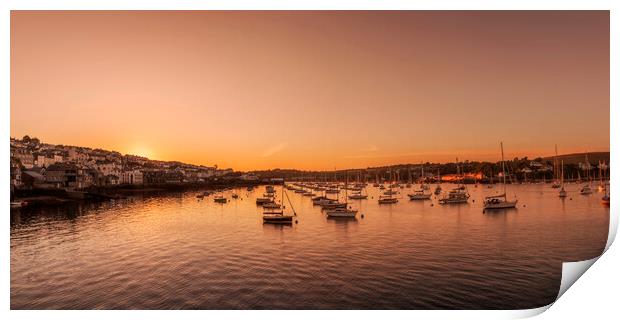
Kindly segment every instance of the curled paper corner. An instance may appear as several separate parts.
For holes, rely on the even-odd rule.
[[[556,301],[579,279],[598,259],[600,256],[587,260],[574,262],[566,262],[562,264],[562,275],[560,287]]]
[[[562,275],[560,287],[556,300],[557,301],[594,263],[607,251],[614,241],[617,233],[618,219],[617,215],[612,214],[613,210],[610,210],[610,221],[607,242],[602,254],[598,256],[588,260],[573,262],[564,262],[562,265]],[[548,307],[552,305],[551,303]]]
[[[529,309],[518,310],[518,312],[511,313],[511,317],[517,318],[519,319],[530,318],[538,315],[541,314],[551,307],[552,303],[545,306]]]
[[[572,262],[566,262],[562,263],[562,274],[560,288],[557,296],[554,302],[542,307],[531,309],[521,310],[517,313],[513,314],[520,318],[529,318],[541,314],[550,308],[554,303],[558,301],[563,294],[605,253],[613,243],[617,234],[618,220],[619,220],[617,215],[612,214],[613,210],[610,210],[610,219],[608,237],[605,247],[601,255],[588,260]]]
[[[616,212],[610,208],[609,215],[610,213],[610,219],[608,237],[605,249],[604,250],[603,254],[607,251],[615,239],[617,233],[618,221],[618,215],[612,212]]]
[[[557,302],[564,293],[596,262],[600,256],[596,257],[588,260],[573,262],[566,262],[562,263],[562,274],[560,288],[557,296],[554,302],[542,307],[531,309],[521,310],[513,315],[519,318],[529,318],[541,314],[547,310],[556,302]],[[608,241],[608,245],[612,243]]]

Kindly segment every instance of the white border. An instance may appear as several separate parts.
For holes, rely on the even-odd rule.
[[[574,0],[554,1],[531,0],[511,1],[473,0],[445,0],[423,1],[389,0],[378,1],[374,0],[342,1],[328,0],[285,1],[265,0],[220,1],[216,2],[193,0],[176,1],[172,0],[131,1],[113,0],[67,0],[63,1],[37,0],[0,0],[1,11],[0,18],[0,60],[2,73],[0,79],[0,97],[2,105],[0,109],[1,133],[0,139],[4,146],[0,150],[0,177],[3,203],[9,203],[8,183],[9,179],[10,91],[10,10],[186,10],[335,10],[529,10],[611,10],[611,36],[611,69],[610,132],[612,137],[620,136],[616,127],[618,116],[618,62],[620,38],[618,28],[620,1],[602,0],[578,1]],[[10,267],[9,208],[5,205],[1,209],[4,217],[0,223],[0,230],[4,231],[2,254],[4,267],[0,275],[1,297],[0,312],[5,313],[2,319],[74,319],[86,317],[97,319],[147,317],[154,319],[167,319],[171,317],[201,318],[206,315],[227,319],[246,318],[274,320],[294,317],[298,319],[314,319],[318,317],[354,317],[358,319],[370,319],[378,316],[400,319],[408,319],[413,316],[435,319],[452,319],[456,317],[466,319],[497,319],[533,316],[547,310],[548,306],[538,309],[503,311],[346,311],[310,311],[304,312],[272,311],[181,311],[174,312],[154,311],[10,311]],[[601,259],[606,265],[595,264],[596,274],[588,273],[584,277],[595,283],[577,282],[576,288],[567,292],[543,317],[550,318],[570,317],[578,315],[590,317],[592,313],[612,317],[618,313],[614,308],[617,298],[618,274],[620,270],[619,251],[612,247]],[[612,204],[609,236],[607,248],[611,245],[617,231],[618,219],[616,205]],[[619,170],[612,170],[611,175],[614,187],[610,189],[614,199],[618,199],[617,182],[619,178]],[[598,259],[591,261],[564,266],[564,270],[571,269],[578,274],[586,270],[578,265],[589,265]],[[619,163],[612,138],[611,145],[611,165]]]

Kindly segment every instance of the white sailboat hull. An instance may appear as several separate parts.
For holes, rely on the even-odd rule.
[[[518,201],[516,200],[514,201],[502,201],[495,203],[485,203],[484,208],[485,210],[494,209],[501,209],[516,208],[517,203]]]
[[[378,202],[380,204],[390,204],[397,203],[398,201],[397,199],[393,198],[391,199],[379,199]]]
[[[408,195],[410,199],[411,200],[430,200],[431,196],[431,194],[410,194]]]
[[[466,198],[460,198],[456,199],[440,199],[439,202],[441,204],[455,204],[468,203],[468,199]]]
[[[339,218],[353,218],[356,216],[357,212],[358,211],[352,210],[330,210],[326,212],[328,217]]]
[[[367,196],[365,195],[350,195],[349,198],[350,199],[358,200],[361,199],[367,199]]]

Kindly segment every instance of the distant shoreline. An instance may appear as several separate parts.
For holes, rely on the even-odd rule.
[[[265,184],[265,182],[257,181],[229,180],[227,181],[216,181],[189,183],[175,183],[161,184],[139,185],[117,185],[101,187],[92,187],[80,190],[70,190],[55,188],[45,188],[19,189],[15,190],[14,197],[11,201],[25,201],[28,206],[46,206],[61,205],[66,203],[86,201],[103,201],[113,199],[121,199],[125,198],[129,195],[140,194],[146,194],[166,192],[173,192],[195,190],[223,190],[233,188],[254,187]]]

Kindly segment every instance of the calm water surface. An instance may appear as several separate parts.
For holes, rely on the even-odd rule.
[[[469,186],[470,204],[445,206],[438,205],[434,195],[432,201],[410,201],[405,195],[408,190],[401,190],[403,197],[397,205],[377,205],[378,189],[368,187],[369,200],[354,200],[353,205],[365,216],[352,220],[330,220],[309,199],[288,191],[299,222],[290,226],[262,225],[262,210],[253,200],[264,192],[263,186],[249,193],[244,189],[236,190],[242,197],[225,204],[215,204],[211,197],[201,201],[191,192],[151,197],[137,197],[103,203],[40,209],[27,208],[11,212],[11,308],[16,309],[393,309],[484,309],[529,308],[546,305],[556,299],[561,277],[561,262],[589,259],[601,254],[606,242],[609,222],[609,208],[600,204],[601,193],[584,196],[577,194],[578,185],[568,185],[570,199],[561,200],[549,185],[509,185],[509,193],[519,196],[519,209],[482,214],[482,198],[501,189]]]

